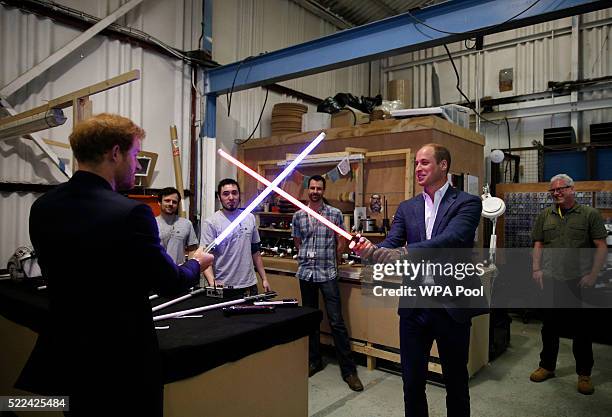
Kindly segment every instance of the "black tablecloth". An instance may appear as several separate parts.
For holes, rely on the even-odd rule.
[[[167,383],[194,376],[228,362],[234,361],[276,345],[291,342],[307,335],[319,327],[323,315],[320,311],[304,307],[292,307],[288,308],[277,308],[274,313],[225,317],[220,310],[202,312],[203,317],[164,320],[156,322],[156,326],[169,326],[171,328],[157,331],[164,368],[164,382]],[[14,322],[38,332],[44,322],[48,308],[48,301],[44,290],[39,292],[34,286],[10,281],[0,281],[0,315]],[[164,314],[191,308],[218,303],[224,300],[198,295],[154,313],[153,315]],[[169,300],[166,298],[158,298],[151,303],[156,305]]]

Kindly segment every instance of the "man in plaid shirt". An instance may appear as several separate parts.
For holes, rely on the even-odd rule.
[[[363,386],[357,375],[356,366],[352,359],[348,333],[342,316],[340,295],[337,282],[337,260],[344,249],[345,243],[330,229],[301,209],[294,214],[292,221],[292,234],[295,245],[298,250],[298,261],[299,265],[297,275],[299,279],[303,305],[319,309],[319,289],[324,300],[338,360],[343,378],[353,391],[363,391]],[[324,203],[323,196],[325,189],[325,179],[318,174],[310,178],[308,184],[309,207],[322,215],[337,225],[343,228],[343,220],[341,211]],[[319,345],[319,332],[317,331],[309,336],[309,377],[323,369]]]

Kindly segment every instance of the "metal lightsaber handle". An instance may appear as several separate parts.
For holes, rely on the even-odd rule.
[[[209,245],[204,248],[204,253],[209,253],[216,248],[216,244],[213,240],[213,242],[209,244]]]
[[[174,318],[204,311],[208,311],[217,309],[233,305],[244,303],[250,301],[266,300],[272,298],[276,297],[277,293],[273,291],[265,293],[247,297],[240,299],[223,302],[211,305],[194,308],[166,314],[153,317],[153,322],[157,321]]]

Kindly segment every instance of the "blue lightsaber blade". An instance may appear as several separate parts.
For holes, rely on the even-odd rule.
[[[273,181],[270,185],[251,202],[239,215],[215,240],[206,247],[204,251],[208,253],[223,241],[255,208],[282,182],[305,157],[325,138],[325,133],[321,132]]]

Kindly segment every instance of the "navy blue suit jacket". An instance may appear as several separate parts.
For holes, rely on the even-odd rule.
[[[481,199],[473,195],[449,187],[441,200],[432,232],[431,239],[426,240],[425,211],[425,205],[423,195],[418,195],[401,203],[395,215],[390,232],[385,240],[377,246],[389,248],[407,247],[409,258],[413,253],[427,254],[429,259],[434,259],[443,262],[457,261],[457,256],[464,256],[467,249],[473,248],[475,233],[479,223],[482,209]],[[454,302],[443,303],[444,307],[455,320],[463,322],[468,321],[474,316],[487,312],[485,308],[458,308]],[[411,313],[409,309],[400,308],[399,315],[407,315]],[[453,248],[465,248],[466,251],[452,251]]]
[[[183,291],[199,282],[200,270],[198,262],[192,259],[178,268],[160,244],[157,225],[151,209],[146,205],[127,198],[112,190],[107,181],[94,173],[78,171],[70,180],[42,196],[32,206],[30,217],[30,235],[44,277],[48,280],[49,310],[48,322],[41,330],[34,350],[18,382],[18,387],[42,394],[75,395],[75,412],[79,396],[98,395],[98,400],[106,392],[112,392],[113,399],[123,391],[124,396],[134,395],[139,390],[145,394],[146,407],[151,407],[149,415],[160,414],[159,403],[162,386],[161,360],[148,297],[151,290],[168,295]],[[101,405],[89,408],[86,400],[82,404],[91,413]],[[73,412],[73,397],[70,407]]]

